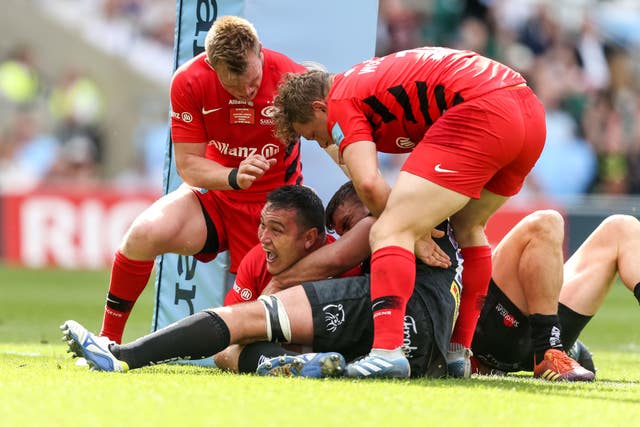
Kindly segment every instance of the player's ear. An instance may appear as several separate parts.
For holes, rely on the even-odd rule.
[[[315,110],[321,111],[326,113],[327,109],[327,105],[325,101],[323,100],[316,100],[312,102],[312,108]]]
[[[264,55],[262,43],[259,43],[258,52],[258,56],[261,62],[264,64]]]
[[[305,250],[309,250],[314,246],[318,239],[319,235],[318,229],[314,227],[309,229],[305,232],[304,240],[304,244]]]

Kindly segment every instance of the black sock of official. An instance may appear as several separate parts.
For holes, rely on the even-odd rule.
[[[593,316],[589,316],[580,314],[563,304],[559,302],[558,309],[558,315],[561,327],[562,335],[562,341],[563,345],[566,349],[570,349],[573,345],[584,328],[586,326]]]
[[[230,334],[226,324],[214,311],[202,311],[127,344],[110,346],[110,351],[119,360],[126,362],[131,369],[178,359],[200,359],[211,356],[227,347],[230,343]]]
[[[634,288],[634,294],[639,303],[640,303],[640,283],[638,283]]]
[[[281,345],[269,342],[255,342],[244,347],[239,356],[238,363],[238,369],[240,373],[255,373],[258,365],[267,359],[283,355],[290,355],[294,356],[300,353],[298,353],[284,349]]]
[[[560,325],[558,315],[552,315],[532,314],[528,317],[531,327],[532,345],[536,364],[543,360],[545,352],[551,348],[563,350],[562,342],[560,338]]]

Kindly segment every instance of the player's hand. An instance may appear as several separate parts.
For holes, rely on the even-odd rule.
[[[276,159],[268,159],[261,155],[252,155],[242,160],[238,168],[237,178],[237,182],[241,189],[247,189],[252,185],[254,181],[258,179],[266,173],[277,161]]]
[[[445,234],[442,230],[433,229],[430,233],[417,240],[415,244],[415,254],[421,261],[430,266],[435,267],[447,268],[451,266],[451,261],[449,257],[433,240],[433,238],[442,238]]]

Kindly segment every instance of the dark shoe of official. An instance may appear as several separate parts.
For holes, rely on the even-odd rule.
[[[544,359],[538,363],[534,360],[534,377],[544,379],[550,381],[593,381],[595,377],[594,373],[587,370],[570,357],[563,351],[556,349],[548,349],[544,355]]]
[[[567,352],[568,355],[586,369],[596,374],[596,369],[591,352],[580,340],[576,340],[573,346]]]

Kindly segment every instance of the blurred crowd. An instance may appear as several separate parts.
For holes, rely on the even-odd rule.
[[[0,191],[19,191],[43,185],[52,186],[99,186],[105,182],[106,106],[103,89],[87,71],[70,66],[58,74],[52,74],[36,55],[32,46],[17,43],[5,52],[0,51]],[[167,85],[170,74],[175,20],[175,2],[171,0],[160,1],[144,0],[57,0],[45,2],[34,0],[34,4],[47,8],[69,25],[77,27],[76,23],[81,22],[92,30],[81,32],[97,48],[126,61],[135,45],[144,53],[135,57],[142,63],[166,61],[166,66],[143,67],[147,70],[164,69],[163,85]],[[163,105],[160,112],[152,111],[140,115],[138,130],[133,137],[136,155],[130,164],[123,167],[110,181],[130,187],[142,187],[161,190],[164,159],[162,148],[167,135],[168,105]],[[158,61],[157,51],[165,59]],[[96,33],[109,36],[95,38]]]
[[[0,189],[4,191],[28,189],[43,183],[54,185],[66,185],[73,181],[89,185],[99,180],[99,166],[103,159],[103,137],[102,124],[104,104],[100,88],[90,77],[71,67],[51,81],[42,73],[30,46],[15,46],[10,52],[6,52],[0,59],[0,148]]]
[[[545,106],[547,114],[547,140],[544,152],[526,184],[525,194],[562,198],[588,193],[625,194],[640,194],[640,43],[640,3],[636,1],[567,0],[562,2],[543,0],[381,0],[377,50],[377,55],[422,45],[436,45],[476,51],[513,67],[524,75]],[[397,168],[398,159],[384,158],[386,168],[392,171]]]
[[[434,45],[473,50],[506,63],[522,73],[546,106],[548,138],[544,152],[526,184],[525,194],[560,198],[588,193],[640,194],[640,2],[632,0],[570,0],[559,2],[548,0],[380,0],[376,55],[423,45]],[[41,182],[51,183],[68,181],[99,182],[104,154],[104,99],[99,86],[81,70],[69,69],[58,76],[44,76],[28,46],[16,46],[10,51],[0,53],[0,189],[29,187]],[[132,48],[134,40],[145,40],[169,58],[173,49],[175,2],[168,0],[55,0],[56,11],[67,20],[72,12],[64,10],[65,3],[77,13],[90,15],[109,31],[110,37],[99,40],[104,50],[125,53]],[[141,124],[135,144],[140,148],[140,171],[123,171],[121,178],[125,181],[140,174],[160,182],[164,153],[157,153],[157,139],[166,137],[166,125],[161,121]],[[398,156],[384,156],[381,160],[385,174],[392,182],[403,159]]]

